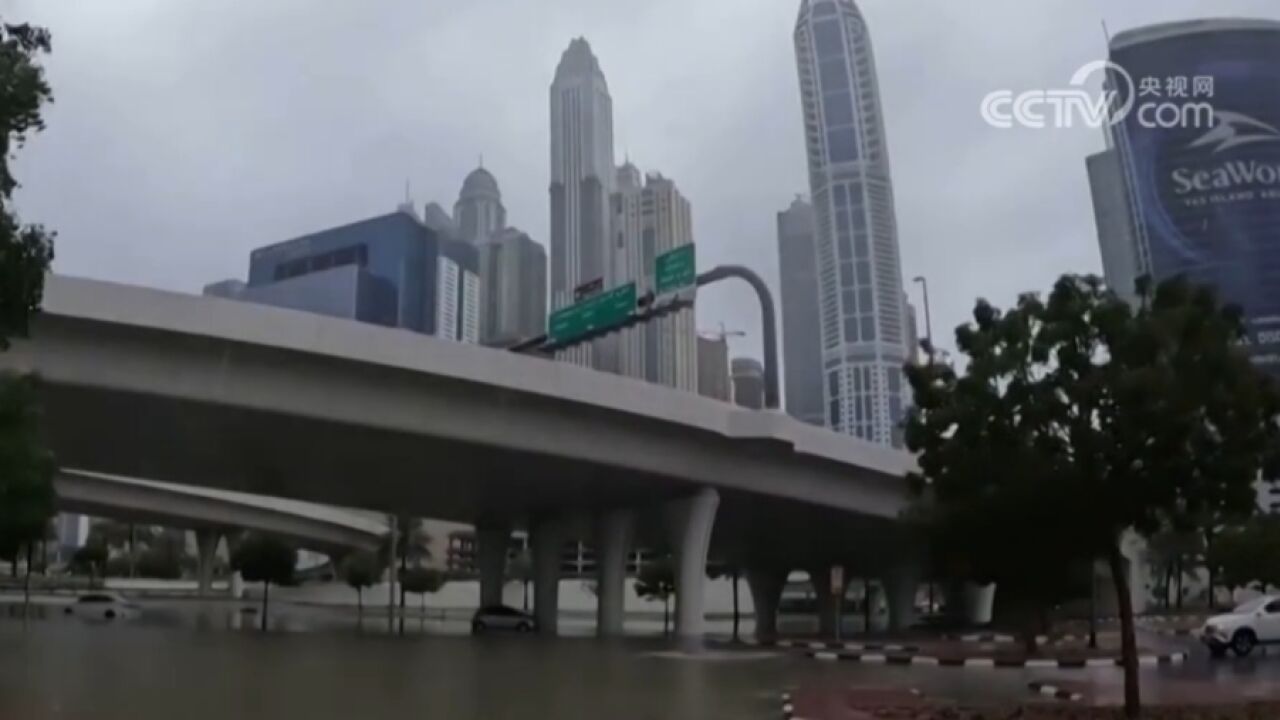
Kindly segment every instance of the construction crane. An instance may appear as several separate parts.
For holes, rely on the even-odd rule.
[[[725,323],[721,322],[719,325],[719,332],[709,331],[702,331],[698,333],[706,339],[723,341],[730,337],[746,337],[746,332],[739,330],[727,330]]]

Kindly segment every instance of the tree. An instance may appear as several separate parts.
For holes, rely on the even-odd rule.
[[[71,558],[70,566],[73,571],[88,574],[90,579],[90,586],[92,587],[96,579],[104,575],[108,559],[108,548],[100,542],[88,542],[83,546],[77,549]]]
[[[54,515],[56,499],[52,483],[56,465],[52,456],[40,443],[40,416],[35,402],[36,380],[32,377],[0,373],[0,557],[9,558],[16,572],[18,556],[25,546],[28,558],[25,587],[29,588],[31,561],[35,544],[42,541],[48,521]],[[28,594],[24,591],[24,614]]]
[[[137,557],[136,568],[137,574],[142,577],[165,579],[177,579],[181,577],[189,556],[185,551],[185,539],[182,535],[171,532],[160,532],[153,535],[147,545]]]
[[[527,612],[529,608],[529,584],[534,581],[534,570],[530,549],[526,547],[507,563],[507,577],[522,584],[522,609]]]
[[[1280,516],[1264,515],[1255,518],[1240,526],[1224,529],[1206,555],[1206,566],[1214,570],[1224,586],[1230,589],[1249,588],[1265,592],[1269,586],[1280,586]]]
[[[726,577],[731,581],[732,597],[732,640],[737,643],[739,639],[740,611],[739,596],[739,582],[741,571],[737,564],[729,562],[712,565],[708,565],[707,576],[712,579]]]
[[[244,580],[252,582],[264,582],[264,588],[261,615],[261,629],[266,631],[270,583],[287,584],[292,581],[298,553],[294,547],[273,536],[255,533],[246,533],[234,549],[231,556],[231,567],[240,572]]]
[[[1121,616],[1126,716],[1137,717],[1140,706],[1131,594],[1120,544],[1125,532],[1151,535],[1175,518],[1194,517],[1211,510],[1231,515],[1250,513],[1255,501],[1254,483],[1263,469],[1275,476],[1280,396],[1238,345],[1244,335],[1240,309],[1220,307],[1212,291],[1175,278],[1152,290],[1148,282],[1139,283],[1140,306],[1132,308],[1094,278],[1064,275],[1044,301],[1027,294],[1007,316],[980,300],[972,323],[956,330],[957,345],[971,358],[963,378],[935,365],[907,370],[917,403],[907,422],[908,446],[921,453],[917,487],[942,517],[980,531],[982,540],[1001,538],[1004,546],[1032,545],[1049,552],[1052,562],[1104,559],[1113,580]]]
[[[363,614],[363,589],[370,587],[376,583],[381,573],[382,567],[377,556],[373,553],[364,551],[354,551],[347,554],[342,560],[339,567],[339,572],[344,582],[357,591],[358,599],[358,612],[361,618]]]
[[[402,589],[407,592],[420,595],[423,613],[425,614],[425,594],[438,592],[443,586],[445,582],[445,577],[443,573],[436,569],[420,567],[415,567],[403,572],[400,578]]]
[[[53,235],[38,225],[22,225],[12,207],[12,194],[19,185],[8,164],[30,134],[44,129],[41,107],[54,98],[38,59],[51,51],[51,37],[47,30],[24,24],[6,24],[0,21],[0,351],[7,349],[11,338],[28,336],[31,316],[39,309],[43,293],[44,278],[53,258]]]
[[[670,557],[664,557],[643,565],[639,570],[634,587],[637,595],[643,599],[654,600],[661,600],[663,604],[663,634],[669,634],[670,599],[675,591],[674,569]]]

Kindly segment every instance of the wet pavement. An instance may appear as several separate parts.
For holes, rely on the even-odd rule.
[[[362,631],[352,611],[285,605],[273,609],[271,633],[256,632],[257,615],[244,612],[249,603],[144,600],[141,618],[125,622],[88,621],[63,615],[58,607],[43,608],[26,622],[0,611],[0,717],[28,718],[246,718],[377,718],[417,713],[436,718],[616,718],[620,720],[778,718],[780,693],[847,696],[851,692],[921,693],[933,699],[983,706],[1035,701],[1026,684],[1035,679],[1080,688],[1090,703],[1118,703],[1123,682],[1119,670],[1037,670],[872,666],[817,662],[789,652],[756,648],[689,650],[649,636],[608,643],[589,637],[468,637],[464,613],[453,617],[409,617],[405,637],[387,633],[386,617],[366,618]],[[1280,654],[1216,662],[1198,650],[1184,666],[1143,670],[1144,697],[1151,703],[1258,699],[1280,695]],[[1153,638],[1149,641],[1180,650],[1195,646],[1192,642]]]

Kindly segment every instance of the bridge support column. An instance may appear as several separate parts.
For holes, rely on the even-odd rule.
[[[195,529],[198,561],[197,575],[198,581],[198,597],[205,598],[210,597],[212,590],[213,572],[217,549],[222,536],[220,531],[210,528]]]
[[[505,582],[506,561],[510,536],[510,526],[497,524],[476,524],[476,538],[477,546],[476,555],[479,578],[480,606],[485,607],[503,604],[503,590]]]
[[[678,638],[686,639],[699,638],[703,634],[705,621],[704,612],[707,557],[720,496],[714,489],[704,488],[693,495],[670,503],[667,512],[676,562],[675,583],[676,598],[675,633]]]
[[[625,583],[628,555],[630,550],[634,528],[634,513],[626,510],[612,510],[602,515],[598,522],[596,559],[597,569],[597,634],[602,637],[622,636],[624,628]]]
[[[819,635],[824,638],[835,638],[838,619],[841,615],[844,594],[847,590],[847,574],[844,586],[839,588],[831,588],[831,567],[824,565],[807,569],[815,595],[818,610],[819,624]]]
[[[564,540],[564,529],[562,521],[557,518],[540,518],[533,523],[531,530],[534,572],[534,612],[540,633],[555,636],[558,631],[558,592],[561,558]]]
[[[921,579],[921,573],[918,567],[911,565],[902,565],[891,570],[884,579],[884,584],[889,615],[889,627],[893,632],[908,629],[916,620],[915,602]]]
[[[755,619],[755,638],[760,642],[774,641],[777,637],[777,623],[780,600],[789,571],[775,567],[761,566],[748,566],[745,573],[753,603]]]

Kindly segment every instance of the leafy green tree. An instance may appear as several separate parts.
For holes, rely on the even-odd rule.
[[[29,584],[34,546],[43,540],[48,521],[54,515],[56,498],[53,487],[55,464],[52,454],[44,449],[40,440],[40,418],[35,400],[36,380],[30,376],[18,376],[0,373],[0,557],[9,558],[16,572],[17,559],[23,547],[27,549],[27,586]]]
[[[1270,586],[1280,586],[1280,516],[1264,515],[1252,519],[1243,525],[1224,529],[1207,554],[1206,565],[1215,570],[1223,585],[1233,590],[1243,588],[1254,589],[1265,592]]]
[[[737,564],[729,562],[708,565],[707,576],[712,579],[717,579],[723,577],[730,580],[732,593],[732,640],[736,643],[739,639],[740,612],[739,593],[739,582],[741,574],[741,569]]]
[[[660,600],[663,604],[663,634],[669,633],[670,601],[675,592],[675,581],[673,564],[669,557],[664,557],[642,565],[638,573],[634,587],[636,594],[643,599],[654,600]]]
[[[373,552],[354,551],[347,554],[342,560],[339,566],[339,573],[345,583],[357,591],[358,601],[358,613],[362,618],[363,612],[363,590],[375,584],[381,575],[382,567],[378,557]]]
[[[404,571],[400,577],[402,589],[406,592],[421,595],[422,610],[425,614],[425,597],[427,593],[436,593],[442,588],[446,581],[445,575],[440,571],[432,568],[416,567]]]
[[[1264,467],[1274,477],[1280,396],[1239,347],[1244,328],[1238,308],[1221,308],[1211,290],[1175,278],[1152,291],[1148,282],[1139,284],[1140,306],[1131,309],[1095,277],[1062,276],[1044,302],[1027,294],[1007,316],[980,300],[972,324],[957,329],[957,345],[971,359],[962,377],[936,365],[906,370],[917,400],[907,425],[908,446],[921,453],[918,487],[946,522],[978,531],[980,543],[1002,535],[1005,545],[1032,545],[1049,556],[1046,565],[1104,558],[1112,577],[1121,614],[1126,716],[1137,717],[1140,705],[1131,593],[1120,545],[1123,534],[1132,530],[1149,536],[1177,517],[1195,517],[1211,509],[1231,514],[1249,514],[1255,502],[1254,482]]]
[[[153,535],[144,550],[138,555],[136,569],[139,576],[143,577],[165,579],[177,579],[182,577],[183,569],[188,563],[190,557],[185,550],[185,539],[181,534],[172,532],[160,532]]]
[[[246,533],[234,549],[231,556],[231,567],[240,572],[245,581],[264,583],[264,588],[261,613],[261,629],[266,631],[270,584],[274,583],[279,584],[287,584],[291,582],[297,561],[297,550],[291,545],[273,536],[256,533]]]
[[[70,560],[70,567],[73,572],[88,574],[90,581],[91,588],[97,579],[105,575],[108,558],[108,548],[100,542],[88,542],[83,546],[77,549]]]
[[[19,185],[9,166],[16,150],[22,146],[29,135],[45,128],[40,110],[44,104],[52,101],[52,92],[45,78],[39,57],[51,51],[51,37],[47,30],[24,24],[7,24],[0,20],[0,351],[7,349],[11,338],[28,336],[31,316],[39,309],[43,293],[44,277],[53,259],[53,234],[36,225],[22,225],[12,206],[12,195]]]

